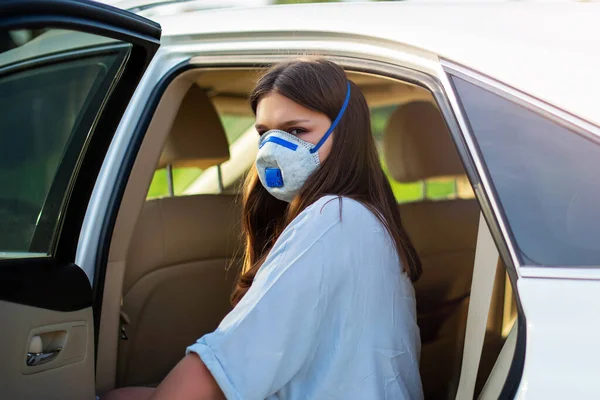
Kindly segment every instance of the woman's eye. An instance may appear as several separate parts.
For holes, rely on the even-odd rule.
[[[297,135],[306,132],[306,130],[301,128],[295,128],[288,131],[288,132],[293,135]]]

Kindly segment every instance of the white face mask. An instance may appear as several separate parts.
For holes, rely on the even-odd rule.
[[[261,136],[256,162],[256,166],[261,183],[277,199],[289,202],[294,198],[311,174],[317,169],[320,164],[318,152],[313,150],[315,145],[307,142],[289,133],[279,130],[270,130]]]
[[[261,183],[273,196],[280,200],[290,202],[298,193],[306,181],[320,165],[318,150],[329,137],[345,112],[350,98],[350,85],[348,81],[346,97],[339,113],[328,130],[316,145],[305,141],[292,134],[279,130],[269,130],[260,137],[259,144],[259,149],[256,160],[256,166]]]

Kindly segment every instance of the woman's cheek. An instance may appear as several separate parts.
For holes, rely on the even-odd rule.
[[[319,157],[321,163],[328,157],[332,148],[333,139],[332,134],[319,149],[318,151]]]

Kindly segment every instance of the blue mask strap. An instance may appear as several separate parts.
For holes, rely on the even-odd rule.
[[[331,134],[341,119],[348,105],[350,98],[350,82],[347,82],[347,91],[345,99],[340,111],[330,127],[321,139],[310,151],[310,153],[314,153],[318,151],[320,147],[321,147]]]

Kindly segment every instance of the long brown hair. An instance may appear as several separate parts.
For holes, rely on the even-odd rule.
[[[420,260],[403,227],[394,195],[381,166],[375,142],[371,131],[369,110],[363,94],[358,86],[351,82],[351,95],[349,104],[332,137],[333,145],[330,153],[316,172],[311,175],[294,200],[289,204],[273,197],[261,184],[255,167],[249,172],[244,187],[242,229],[245,241],[245,252],[243,266],[232,295],[232,303],[236,305],[249,289],[257,272],[282,231],[300,213],[324,195],[335,195],[348,197],[360,202],[377,216],[393,239],[406,274],[414,281],[420,276],[421,270]],[[276,92],[307,108],[324,113],[333,121],[340,110],[346,95],[348,80],[342,68],[332,62],[322,59],[296,59],[275,65],[258,82],[250,97],[251,109],[256,114],[258,104],[262,97],[272,92]]]

